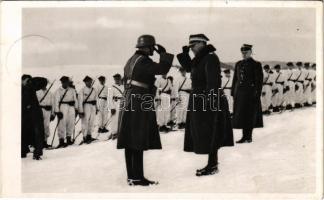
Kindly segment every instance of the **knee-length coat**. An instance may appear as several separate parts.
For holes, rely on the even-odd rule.
[[[184,151],[190,152],[194,152],[198,154],[208,154],[223,146],[233,146],[233,134],[227,100],[220,90],[219,94],[217,89],[221,88],[221,75],[220,62],[218,57],[214,52],[216,49],[211,45],[207,45],[191,60],[190,56],[186,53],[182,53],[177,55],[179,62],[187,71],[191,73],[192,85],[192,90],[190,94],[188,108],[186,125],[185,130]],[[209,94],[214,94],[213,97]]]
[[[263,78],[263,74],[262,67],[260,62],[256,61],[252,58],[248,58],[248,59],[240,61],[236,63],[235,68],[232,85],[231,95],[232,95],[234,100],[233,113],[233,128],[242,129],[249,128],[247,129],[263,127],[263,122],[261,102],[260,97],[261,97]]]
[[[160,53],[160,62],[158,63],[154,62],[145,54],[138,50],[128,61],[124,69],[125,90],[121,101],[120,112],[118,123],[118,131],[117,148],[120,149],[126,148],[139,150],[162,149],[161,144],[154,106],[154,101],[155,91],[154,89],[155,75],[165,74],[170,70],[174,56],[172,54],[164,53]],[[141,87],[127,84],[130,80],[134,80],[138,82],[146,84],[148,88]]]

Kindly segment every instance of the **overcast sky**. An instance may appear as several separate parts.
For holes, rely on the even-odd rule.
[[[188,43],[189,34],[204,33],[209,37],[211,42],[216,48],[221,61],[226,62],[235,62],[241,58],[239,49],[243,43],[254,44],[255,59],[262,61],[315,61],[315,9],[293,8],[49,8],[24,8],[23,13],[23,35],[38,34],[49,38],[53,43],[39,37],[29,37],[23,40],[23,67],[41,67],[57,65],[118,65],[123,66],[135,50],[137,37],[142,34],[151,34],[155,36],[158,43],[163,44],[170,53],[179,53],[183,45]]]

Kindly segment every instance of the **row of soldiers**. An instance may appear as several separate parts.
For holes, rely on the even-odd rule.
[[[83,134],[83,142],[90,143],[94,140],[91,135],[94,131],[96,115],[98,115],[98,133],[104,133],[108,132],[107,125],[109,126],[110,135],[108,139],[115,139],[117,134],[119,110],[120,102],[123,96],[124,89],[122,76],[118,74],[113,75],[114,83],[111,88],[106,86],[106,78],[103,76],[98,77],[99,85],[98,89],[93,87],[95,80],[88,76],[83,79],[85,85],[80,91],[76,91],[75,86],[69,77],[65,76],[61,77],[61,86],[53,93],[50,91],[51,85],[48,89],[47,84],[40,90],[38,90],[36,94],[43,112],[45,137],[44,148],[52,147],[47,142],[50,132],[50,122],[54,120],[56,116],[58,117],[57,129],[59,140],[58,148],[65,147],[74,143],[75,137],[75,125],[81,118],[82,128],[79,134]],[[263,70],[264,76],[261,100],[262,104],[262,110],[264,114],[270,114],[271,110],[278,113],[282,109],[289,109],[298,108],[304,106],[309,106],[315,103],[316,69],[316,64],[304,63],[304,68],[301,62],[296,62],[296,69],[293,62],[287,62],[288,70],[281,70],[281,65],[275,65],[271,70],[269,65],[264,65]],[[155,98],[155,107],[157,115],[157,122],[159,126],[160,132],[169,132],[175,125],[180,129],[185,128],[188,102],[191,89],[191,79],[186,76],[187,74],[183,68],[179,68],[180,76],[177,76],[175,81],[172,76],[162,75],[156,79],[155,84],[157,90]],[[233,75],[229,69],[225,69],[222,73],[222,88],[228,100],[230,112],[233,112],[233,99],[231,94]]]
[[[45,147],[47,148],[52,147],[47,142],[50,132],[50,121],[54,120],[56,116],[58,117],[57,130],[59,141],[58,148],[65,147],[74,143],[75,138],[80,134],[84,135],[82,140],[86,143],[90,143],[95,139],[91,136],[94,131],[96,114],[98,115],[99,123],[98,133],[104,133],[108,132],[107,125],[111,124],[110,128],[111,138],[116,136],[120,101],[123,94],[123,88],[122,79],[120,74],[113,75],[114,83],[110,89],[106,85],[106,79],[103,75],[98,78],[100,84],[98,88],[93,87],[95,80],[88,76],[83,79],[85,85],[80,91],[76,91],[73,81],[71,81],[70,77],[64,76],[60,77],[61,85],[53,94],[46,86],[37,92],[39,103],[43,111],[45,135]],[[75,126],[81,118],[82,129],[76,137],[75,135]],[[110,112],[110,118],[108,115]]]

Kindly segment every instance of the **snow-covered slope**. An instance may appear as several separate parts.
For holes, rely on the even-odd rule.
[[[145,164],[145,174],[148,178],[160,181],[159,185],[146,188],[140,187],[129,187],[126,183],[126,175],[123,150],[116,150],[116,141],[104,141],[82,146],[74,146],[63,149],[46,151],[42,161],[33,161],[30,153],[27,158],[22,160],[22,188],[23,192],[104,192],[191,192],[244,193],[248,192],[263,193],[302,193],[315,192],[315,137],[315,108],[307,108],[289,112],[264,117],[265,127],[254,131],[254,142],[250,144],[243,144],[221,149],[220,154],[220,173],[207,177],[195,177],[195,170],[204,166],[208,157],[189,153],[182,151],[184,131],[171,132],[167,134],[161,134],[163,150],[145,152],[144,156]],[[240,130],[235,130],[235,140],[242,136]],[[99,138],[103,141],[108,135],[102,133]]]

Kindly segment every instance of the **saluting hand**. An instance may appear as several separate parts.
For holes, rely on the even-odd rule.
[[[157,48],[155,48],[156,52],[160,54],[162,53],[166,53],[166,49],[161,45],[160,44],[156,44]]]

